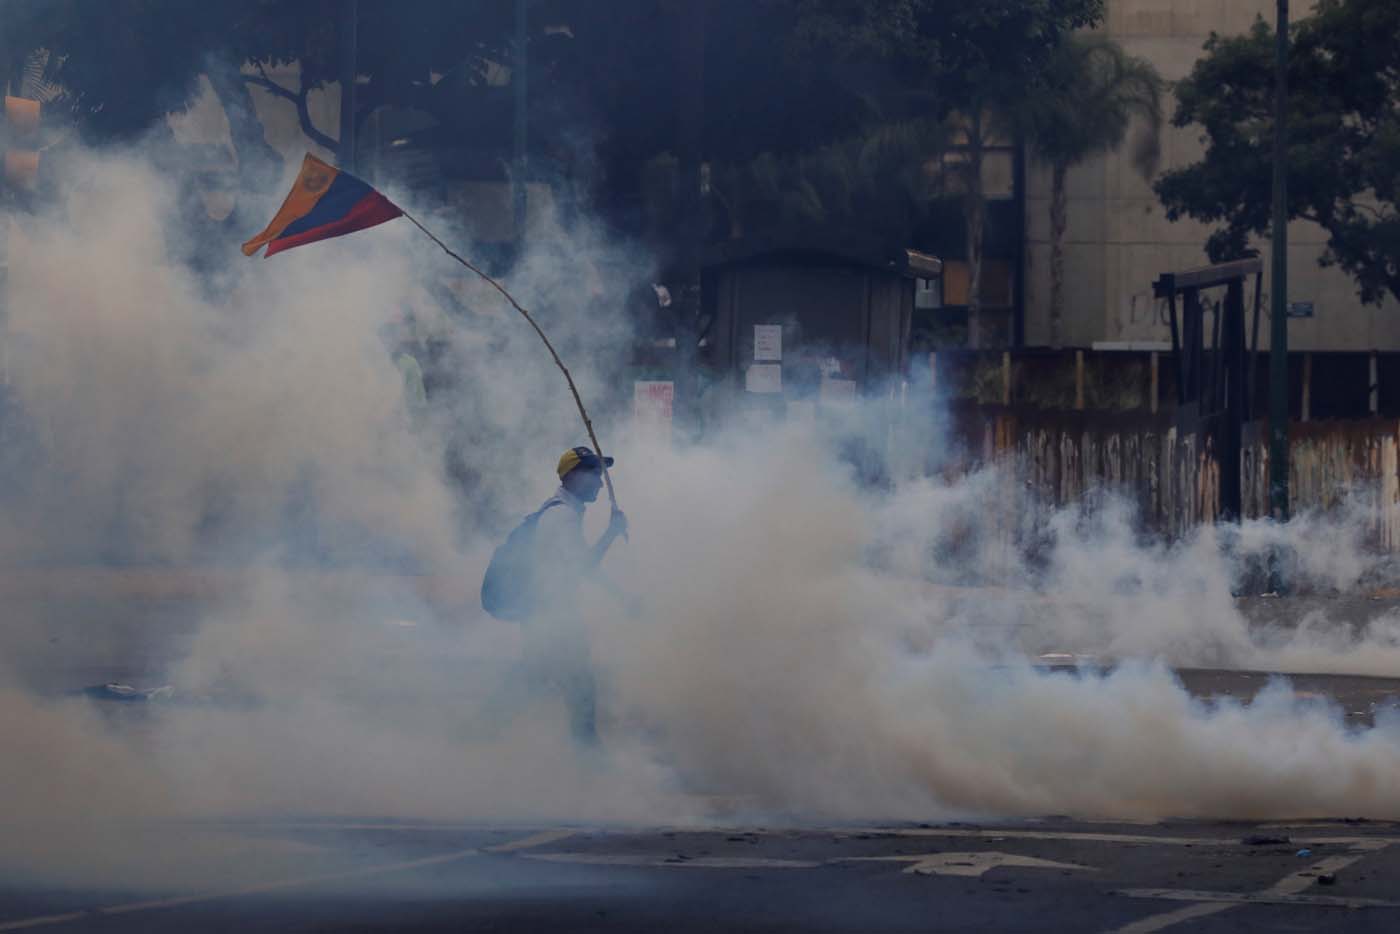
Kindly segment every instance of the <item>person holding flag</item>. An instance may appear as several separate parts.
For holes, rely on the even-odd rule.
[[[561,485],[543,505],[520,525],[528,534],[513,533],[495,555],[483,581],[483,606],[494,613],[492,604],[504,596],[512,611],[497,615],[524,623],[523,675],[532,684],[557,694],[568,708],[570,732],[576,742],[585,748],[597,746],[596,707],[596,680],[591,662],[588,636],[578,612],[576,592],[585,576],[600,577],[599,565],[616,539],[627,535],[627,517],[614,506],[608,527],[595,543],[589,544],[584,537],[583,518],[588,504],[595,502],[603,486],[602,471],[613,464],[613,458],[599,458],[589,447],[577,446],[564,452],[555,469]]]
[[[435,243],[451,258],[477,275],[501,294],[538,335],[565,379],[597,456],[602,464],[602,480],[614,510],[618,509],[615,492],[599,442],[572,376],[548,338],[530,313],[496,280],[452,250],[416,219],[365,182],[307,153],[297,178],[278,212],[263,231],[243,244],[243,254],[252,256],[265,247],[265,258],[285,250],[369,228],[403,216]]]
[[[608,470],[614,459],[604,455],[571,374],[534,318],[499,282],[447,247],[421,223],[368,184],[308,153],[289,194],[267,228],[241,246],[245,255],[252,256],[265,248],[265,258],[293,248],[369,228],[403,216],[452,258],[494,287],[538,334],[566,381],[594,447],[575,447],[564,453],[555,469],[561,485],[552,498],[520,524],[494,556],[481,592],[486,610],[504,619],[564,622],[555,626],[527,625],[526,667],[536,679],[561,692],[569,707],[571,732],[581,745],[596,747],[596,686],[588,659],[587,643],[571,605],[578,582],[586,573],[597,578],[615,595],[621,593],[598,573],[598,565],[618,536],[626,539],[629,526],[619,507]],[[613,515],[606,531],[592,546],[586,543],[581,526],[585,505],[595,501],[602,487],[608,490]]]

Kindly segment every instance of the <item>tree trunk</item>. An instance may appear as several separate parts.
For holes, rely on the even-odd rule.
[[[1052,347],[1061,347],[1062,335],[1064,269],[1063,240],[1067,225],[1066,196],[1066,183],[1067,165],[1057,164],[1053,166],[1050,210],[1050,295],[1049,318],[1049,342]]]

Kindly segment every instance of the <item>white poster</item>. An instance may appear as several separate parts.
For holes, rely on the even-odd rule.
[[[765,364],[752,364],[746,372],[745,387],[748,392],[771,394],[782,392],[782,368],[780,364]]]
[[[782,361],[782,325],[754,325],[754,351],[753,360],[758,361]]]

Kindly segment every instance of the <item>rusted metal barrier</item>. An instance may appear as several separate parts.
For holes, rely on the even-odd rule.
[[[1014,511],[1082,505],[1089,508],[1100,493],[1110,490],[1134,503],[1143,529],[1172,539],[1220,518],[1221,468],[1215,449],[1212,424],[1184,422],[1169,412],[1159,414],[1048,410],[1030,407],[954,405],[951,410],[951,436],[966,457],[957,465],[962,469],[994,464],[1007,469],[1006,495],[1015,501],[1002,504]],[[1400,550],[1400,422],[1387,418],[1294,423],[1290,428],[1290,497],[1294,513],[1335,510],[1346,502],[1370,512],[1374,545],[1385,551]],[[1265,427],[1258,422],[1245,426],[1240,470],[1244,516],[1252,518],[1268,515],[1268,448]]]

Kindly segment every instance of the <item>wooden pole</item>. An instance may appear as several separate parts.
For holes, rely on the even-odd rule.
[[[1270,517],[1283,522],[1289,517],[1288,377],[1287,372],[1288,335],[1287,322],[1288,263],[1287,248],[1287,83],[1287,71],[1289,7],[1288,0],[1276,0],[1275,71],[1272,175],[1271,266],[1271,312],[1269,442],[1270,456],[1269,461]]]
[[[595,453],[599,457],[609,499],[614,511],[618,508],[614,489],[602,450],[590,419],[569,371],[562,361],[552,344],[532,316],[499,282],[453,251],[415,218],[404,211],[403,216],[439,246],[445,253],[495,288],[528,323],[542,340],[556,365],[564,376],[584,424]]]

